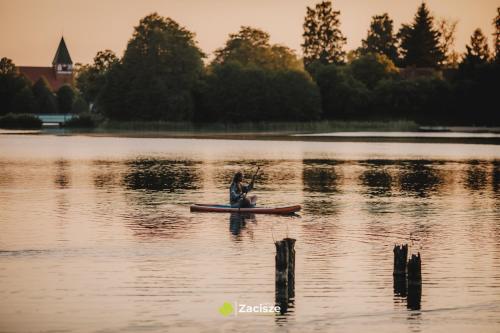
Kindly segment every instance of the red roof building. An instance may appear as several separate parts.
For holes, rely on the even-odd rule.
[[[43,67],[21,66],[18,67],[18,71],[29,79],[33,84],[42,77],[45,77],[52,91],[57,91],[62,85],[73,85],[73,63],[70,56],[63,37],[62,37],[52,63],[52,67]]]

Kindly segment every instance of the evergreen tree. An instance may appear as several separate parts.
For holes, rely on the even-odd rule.
[[[446,19],[440,19],[437,24],[440,35],[440,44],[442,51],[444,55],[444,59],[442,65],[446,67],[457,68],[459,59],[459,54],[454,50],[455,38],[455,34],[458,21],[453,21]]]
[[[470,45],[466,45],[466,52],[464,56],[463,63],[472,67],[483,64],[487,63],[490,57],[490,53],[486,36],[482,33],[481,29],[477,28],[471,37],[470,41]]]
[[[495,61],[500,64],[500,7],[498,7],[497,10],[497,15],[494,19],[493,21],[494,31],[493,35],[494,37],[494,43]]]
[[[44,114],[53,114],[58,112],[57,102],[54,94],[50,91],[48,83],[45,77],[42,77],[36,81],[32,88],[33,92],[36,102],[36,112]]]
[[[333,10],[332,1],[323,1],[320,3],[316,4],[314,8],[307,7],[307,12],[303,26],[304,30],[303,36],[304,40],[302,45],[304,56],[304,64],[308,69],[313,63],[328,64],[344,64],[346,53],[343,48],[346,43],[346,39],[343,35],[340,29],[340,21],[339,19],[340,11]]]
[[[382,54],[386,56],[396,64],[398,61],[398,53],[396,45],[396,39],[393,33],[393,22],[389,17],[387,13],[383,13],[385,14],[373,16],[369,31],[368,31],[366,39],[362,40],[361,54],[365,55],[369,53],[375,53]]]
[[[437,68],[445,58],[443,51],[440,46],[440,40],[441,36],[439,31],[434,28],[433,23],[434,18],[430,14],[425,3],[422,3],[415,16],[414,21],[411,25],[404,24],[398,34],[400,41],[401,53],[403,56],[403,63],[405,66],[428,67]]]

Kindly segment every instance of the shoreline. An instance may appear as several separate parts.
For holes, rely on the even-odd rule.
[[[471,128],[467,131],[432,131],[399,131],[395,132],[381,131],[372,131],[317,133],[300,133],[280,131],[272,132],[268,131],[242,132],[191,131],[111,130],[96,129],[92,130],[85,130],[58,128],[44,128],[40,130],[0,130],[0,135],[32,135],[75,136],[104,137],[166,139],[205,139],[209,140],[278,141],[313,142],[369,142],[392,143],[431,143],[454,144],[477,144],[500,145],[500,132],[486,132],[484,128]]]

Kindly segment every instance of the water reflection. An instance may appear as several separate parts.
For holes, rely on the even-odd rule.
[[[303,159],[303,188],[305,192],[315,192],[328,193],[339,192],[339,184],[340,176],[334,167],[338,164],[338,161],[332,160],[317,160]]]
[[[402,299],[406,298],[407,294],[407,286],[406,275],[393,275],[393,291],[396,298],[400,298]]]
[[[70,165],[69,161],[62,159],[59,160],[55,161],[55,170],[56,174],[55,175],[54,182],[57,188],[62,189],[67,188],[71,186],[69,174],[68,168],[69,170]]]
[[[169,191],[173,192],[179,190],[193,190],[201,188],[201,177],[198,168],[199,162],[189,161],[150,159],[136,159],[126,163],[127,169],[124,181],[126,187],[136,190]]]
[[[125,224],[133,233],[134,237],[145,240],[160,239],[177,239],[182,238],[185,233],[190,231],[192,226],[191,219],[185,216],[181,216],[175,211],[168,207],[160,205],[154,206],[138,205],[136,201],[134,206],[129,209],[123,217]],[[135,202],[131,202],[132,206]]]
[[[364,167],[369,168],[363,172],[360,177],[362,183],[367,189],[367,194],[374,196],[386,196],[391,195],[392,177],[386,167],[387,161],[368,161],[364,163]]]
[[[402,170],[399,179],[400,189],[403,194],[411,196],[428,197],[438,191],[443,182],[443,178],[437,169],[436,169],[428,164],[432,164],[428,161],[417,160],[419,161],[407,161],[402,164]]]
[[[422,285],[420,284],[416,285],[410,284],[408,285],[407,298],[407,308],[410,310],[420,310],[421,308]]]
[[[335,199],[335,195],[340,194],[340,185],[342,178],[337,166],[339,162],[335,160],[322,160],[304,159],[302,163],[303,170],[302,174],[303,184],[303,189],[305,196],[303,204],[305,211],[315,214],[330,215],[334,215],[339,213],[339,207],[340,203]]]
[[[92,162],[93,170],[93,180],[95,188],[104,189],[110,189],[120,185],[120,175],[123,169],[121,163],[115,161],[97,160]]]
[[[9,186],[12,182],[13,180],[13,176],[9,171],[9,169],[7,163],[2,163],[4,162],[0,161],[0,187],[5,187]]]
[[[118,192],[123,194],[127,205],[115,213],[122,217],[127,227],[132,231],[134,236],[140,239],[169,238],[176,238],[188,231],[190,226],[189,216],[181,215],[173,205],[177,204],[179,199],[178,195],[180,191],[201,189],[202,176],[199,171],[201,163],[188,160],[177,160],[146,158],[139,158],[123,162],[119,161],[98,160],[92,161],[92,177],[95,188],[106,189],[109,195],[100,194],[101,198],[98,206],[100,214],[106,215],[106,210],[112,210],[117,205],[109,196],[112,188],[121,187],[127,191]]]
[[[393,278],[393,284],[394,300],[395,304],[400,304],[406,302],[406,308],[409,310],[421,310],[422,284],[414,284],[408,283],[406,275],[400,276],[395,275]]]
[[[293,168],[286,167],[289,161],[283,160],[269,161],[271,160],[238,160],[236,161],[223,161],[214,163],[213,167],[215,168],[213,178],[215,182],[215,186],[219,189],[226,189],[230,184],[235,173],[239,171],[243,172],[244,176],[244,183],[248,183],[256,171],[259,166],[260,170],[258,177],[256,179],[256,187],[260,191],[266,191],[273,190],[277,184],[289,184],[296,176]]]
[[[70,162],[61,158],[60,160],[55,161],[55,168],[54,183],[56,188],[62,190],[71,187],[71,179],[69,170],[70,168]],[[66,220],[67,214],[70,208],[70,203],[67,191],[58,191],[56,194],[56,214],[58,222],[62,222]]]
[[[500,191],[500,161],[496,160],[492,162],[492,187],[494,192],[498,194]]]
[[[256,223],[256,219],[255,214],[247,213],[231,213],[229,217],[229,229],[232,235],[237,236],[239,236],[242,231],[242,230],[246,229],[247,223],[247,221],[251,222]]]
[[[465,180],[465,184],[468,189],[472,191],[477,191],[485,189],[487,182],[487,173],[484,164],[478,161],[474,160],[469,162],[468,163],[469,167],[468,168],[465,175],[466,179]]]

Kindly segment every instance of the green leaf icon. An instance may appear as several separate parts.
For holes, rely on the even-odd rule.
[[[225,317],[231,314],[234,310],[234,309],[231,303],[227,302],[223,302],[225,303],[219,308],[219,313]]]

